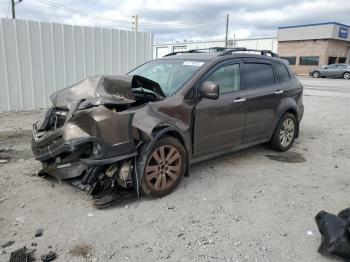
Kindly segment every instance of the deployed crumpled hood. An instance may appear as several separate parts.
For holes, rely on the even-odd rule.
[[[99,75],[87,78],[73,85],[52,94],[50,98],[54,107],[65,108],[70,108],[71,105],[82,99],[94,101],[98,100],[102,104],[106,101],[116,100],[117,103],[132,103],[136,101],[131,89],[137,88],[141,88],[153,91],[159,96],[164,98],[165,96],[158,83],[144,77],[136,75],[108,76],[106,75]]]

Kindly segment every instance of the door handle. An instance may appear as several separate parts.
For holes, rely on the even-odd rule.
[[[284,90],[277,90],[273,93],[276,94],[283,94],[284,92]]]
[[[247,100],[244,98],[238,98],[233,101],[235,103],[239,103],[244,102]]]

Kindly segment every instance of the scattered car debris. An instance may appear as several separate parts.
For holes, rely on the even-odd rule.
[[[2,248],[6,248],[14,244],[16,242],[12,240],[7,242],[6,243],[1,245]]]
[[[350,262],[350,208],[342,210],[338,215],[331,214],[326,212],[322,210],[316,215],[315,220],[322,237],[321,239],[321,243],[318,249],[318,252],[324,255],[338,257],[342,259],[347,262]]]
[[[8,160],[6,159],[0,159],[0,164],[4,164],[8,163]]]
[[[313,236],[313,232],[311,231],[307,231],[307,235],[309,236]]]
[[[106,208],[121,202],[123,200],[130,199],[134,194],[132,191],[120,189],[121,190],[107,192],[100,198],[98,198],[94,197],[93,206],[99,209]],[[126,205],[124,209],[128,209],[130,205]]]
[[[6,200],[10,198],[8,197],[4,197],[0,199],[0,203],[2,203]]]
[[[8,262],[28,262],[35,261],[35,259],[34,254],[35,250],[30,250],[26,248],[26,246],[22,247],[24,248],[17,249],[16,251],[11,252],[10,259],[10,261]]]
[[[35,233],[35,237],[39,237],[42,236],[43,232],[43,228],[38,228],[40,229],[37,229]]]
[[[93,251],[94,250],[92,246],[87,244],[81,243],[76,245],[71,249],[69,250],[69,254],[70,253],[74,256],[81,256],[85,258],[87,258],[91,256],[91,254]]]
[[[21,216],[16,218],[16,222],[20,223],[24,223],[25,221],[25,217]]]
[[[48,251],[50,252],[46,254],[44,254],[41,256],[41,260],[45,262],[53,261],[56,257],[56,253],[52,251]]]

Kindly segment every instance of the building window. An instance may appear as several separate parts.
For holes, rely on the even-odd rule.
[[[302,56],[301,55],[299,64],[302,65],[319,65],[319,56]]]
[[[287,57],[280,57],[283,59],[288,61],[289,65],[295,65],[296,63],[296,57],[294,56],[287,56],[289,57],[285,56]]]
[[[332,64],[336,63],[337,59],[337,57],[332,57],[331,55],[328,59],[328,64]]]
[[[338,59],[338,63],[345,63],[346,61],[346,57],[339,57]]]

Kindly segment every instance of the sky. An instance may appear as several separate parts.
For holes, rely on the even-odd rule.
[[[132,15],[139,15],[139,31],[153,31],[155,43],[181,42],[185,40],[189,41],[225,39],[226,14],[229,13],[229,38],[237,37],[235,39],[277,36],[277,27],[284,26],[333,21],[350,25],[350,0],[248,0],[219,0],[213,1],[195,0],[75,0],[24,0],[16,5],[16,18],[79,25],[109,27],[123,29],[132,29]],[[11,17],[10,0],[0,0],[0,17]]]

